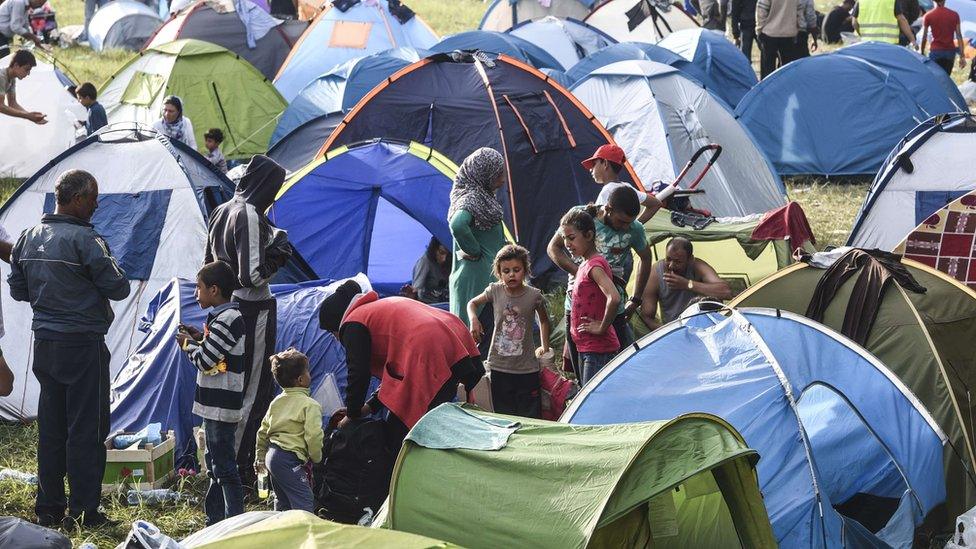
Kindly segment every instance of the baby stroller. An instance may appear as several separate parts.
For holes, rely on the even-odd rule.
[[[28,17],[31,28],[35,35],[41,38],[42,42],[48,44],[57,42],[58,38],[58,26],[55,15],[55,11],[49,3],[45,3],[41,7],[29,10]]]

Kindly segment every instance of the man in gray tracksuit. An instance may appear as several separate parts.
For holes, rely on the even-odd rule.
[[[243,417],[235,434],[235,441],[238,446],[237,461],[244,486],[250,486],[255,478],[253,468],[256,433],[273,397],[274,389],[269,358],[275,351],[276,337],[276,302],[269,289],[270,280],[292,253],[285,232],[273,227],[265,215],[284,182],[285,170],[271,159],[257,154],[250,161],[232,199],[216,208],[211,215],[205,262],[220,260],[229,264],[237,277],[239,287],[233,294],[232,301],[237,303],[245,325],[245,386],[242,410]]]
[[[54,214],[45,214],[38,225],[23,232],[11,252],[10,296],[19,301],[29,301],[33,310],[33,371],[40,384],[37,422],[39,431],[37,453],[39,483],[35,507],[38,522],[45,526],[97,526],[110,521],[98,510],[106,458],[105,440],[109,432],[109,351],[103,340],[114,317],[109,301],[125,299],[130,293],[129,281],[90,221],[97,206],[98,188],[93,175],[81,170],[70,170],[60,175],[55,190],[57,206]],[[67,473],[71,497],[65,501],[64,480]]]

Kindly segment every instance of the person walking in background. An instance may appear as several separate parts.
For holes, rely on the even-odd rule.
[[[836,44],[842,42],[842,38],[841,33],[845,32],[854,33],[851,14],[854,4],[854,0],[843,0],[841,4],[833,8],[825,17],[822,28],[822,37],[826,44]]]
[[[702,21],[702,28],[710,30],[717,30],[724,33],[726,25],[726,8],[725,3],[721,0],[699,0],[700,14]]]
[[[752,56],[753,45],[756,39],[756,4],[757,0],[731,0],[729,17],[731,29],[735,44],[751,62]]]
[[[454,260],[450,279],[450,311],[456,315],[467,325],[467,305],[470,300],[480,294],[492,280],[493,262],[495,255],[506,243],[502,224],[503,209],[495,194],[505,182],[505,160],[501,153],[493,149],[485,147],[475,151],[464,160],[458,171],[451,191],[448,218],[451,233],[454,240]],[[493,313],[491,305],[485,305],[477,314],[486,331],[493,331]],[[479,347],[482,357],[487,355],[490,341],[486,338]]]
[[[228,168],[227,162],[220,148],[224,138],[223,132],[217,128],[210,128],[204,135],[206,152],[205,157],[209,162],[223,173],[227,174]]]
[[[817,35],[819,30],[817,22],[817,16],[813,0],[798,0],[800,11],[798,22],[798,30],[794,60],[810,56],[811,52],[818,50],[818,42]],[[812,38],[812,48],[810,44]]]
[[[798,0],[758,0],[756,4],[756,30],[761,49],[760,72],[760,78],[764,79],[777,68],[785,65],[794,59],[796,52],[796,42],[799,29],[799,22],[804,20],[803,7]]]
[[[32,42],[38,48],[47,49],[39,37],[35,34],[31,28],[28,16],[28,10],[42,7],[47,0],[4,0],[0,5],[0,57],[6,56],[9,52],[9,47],[14,37],[19,35],[23,40]]]
[[[16,82],[29,76],[33,68],[37,64],[35,56],[29,51],[21,49],[17,51],[12,57],[8,67],[0,69],[0,108],[0,113],[8,116],[25,119],[40,125],[48,123],[45,114],[38,112],[29,112],[18,103],[16,93]]]
[[[85,122],[86,135],[91,135],[108,124],[106,111],[102,105],[96,101],[97,93],[95,86],[91,82],[86,82],[76,88],[76,96],[78,100],[88,111],[88,116]]]
[[[171,140],[178,141],[195,150],[197,149],[197,143],[195,139],[193,126],[190,120],[183,112],[184,107],[182,101],[179,97],[171,95],[164,99],[161,118],[153,124],[153,129],[159,133],[164,135]]]
[[[909,7],[908,0],[857,0],[852,11],[852,23],[855,30],[863,40],[877,41],[895,44],[899,44],[903,40],[914,49],[916,41],[914,32],[911,28],[908,16],[913,15],[917,18],[917,14],[908,13],[908,8],[917,9],[917,2]]]
[[[55,186],[56,213],[43,215],[40,224],[24,231],[11,252],[11,273],[8,279],[12,299],[30,303],[32,310],[34,373],[40,385],[38,404],[38,488],[35,507],[38,523],[48,527],[60,525],[69,530],[77,526],[94,527],[112,522],[98,509],[106,460],[105,440],[109,433],[110,352],[103,340],[114,318],[109,301],[126,299],[130,292],[130,283],[103,239],[95,232],[91,219],[98,205],[98,185],[92,174],[81,170],[70,170],[60,175]],[[64,484],[67,475],[71,498],[66,501]]]
[[[494,307],[494,330],[492,334],[487,367],[491,374],[491,393],[494,412],[534,418],[541,418],[540,381],[540,364],[537,356],[548,352],[551,327],[542,292],[526,284],[530,271],[529,251],[520,246],[509,244],[500,250],[494,259],[494,273],[498,281],[489,285],[482,294],[471,300],[467,306],[472,338],[480,342],[486,334],[475,313],[477,307],[490,302]],[[534,342],[534,327],[537,314],[539,320],[541,344],[537,354]]]
[[[959,14],[945,6],[945,0],[936,0],[935,8],[926,13],[923,20],[922,38],[920,48],[920,52],[924,57],[928,41],[928,36],[930,29],[932,35],[931,50],[928,57],[938,64],[946,73],[951,75],[956,54],[959,56],[958,64],[960,69],[965,67],[964,43],[961,31],[961,26]]]

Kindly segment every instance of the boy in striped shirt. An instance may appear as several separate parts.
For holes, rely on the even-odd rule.
[[[243,512],[243,489],[236,462],[236,449],[235,432],[242,417],[242,406],[246,382],[244,361],[245,327],[238,305],[230,300],[237,283],[233,270],[222,260],[203,265],[197,276],[195,296],[202,309],[212,308],[202,333],[195,328],[181,324],[176,338],[198,371],[193,413],[202,417],[206,440],[205,458],[211,479],[204,504],[208,526]]]

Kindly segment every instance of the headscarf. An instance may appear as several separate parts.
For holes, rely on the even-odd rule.
[[[172,95],[164,99],[163,104],[172,104],[178,111],[178,115],[175,121],[172,123],[166,120],[165,116],[161,116],[162,126],[165,134],[169,139],[179,141],[184,144],[186,129],[183,114],[183,107],[181,99],[178,96]]]
[[[501,222],[503,215],[502,206],[491,189],[492,182],[505,170],[505,160],[501,153],[491,148],[483,147],[470,154],[463,162],[456,175],[450,195],[450,204],[448,215],[448,221],[460,210],[464,210],[472,214],[474,227],[480,230],[488,230]]]
[[[353,299],[363,291],[360,286],[355,280],[348,280],[337,288],[334,293],[326,298],[322,303],[320,307],[319,314],[320,325],[322,329],[332,332],[338,332],[342,320]]]
[[[248,164],[242,177],[236,183],[236,193],[260,212],[265,212],[271,205],[284,182],[286,173],[284,169],[272,159],[263,155],[254,155]]]

